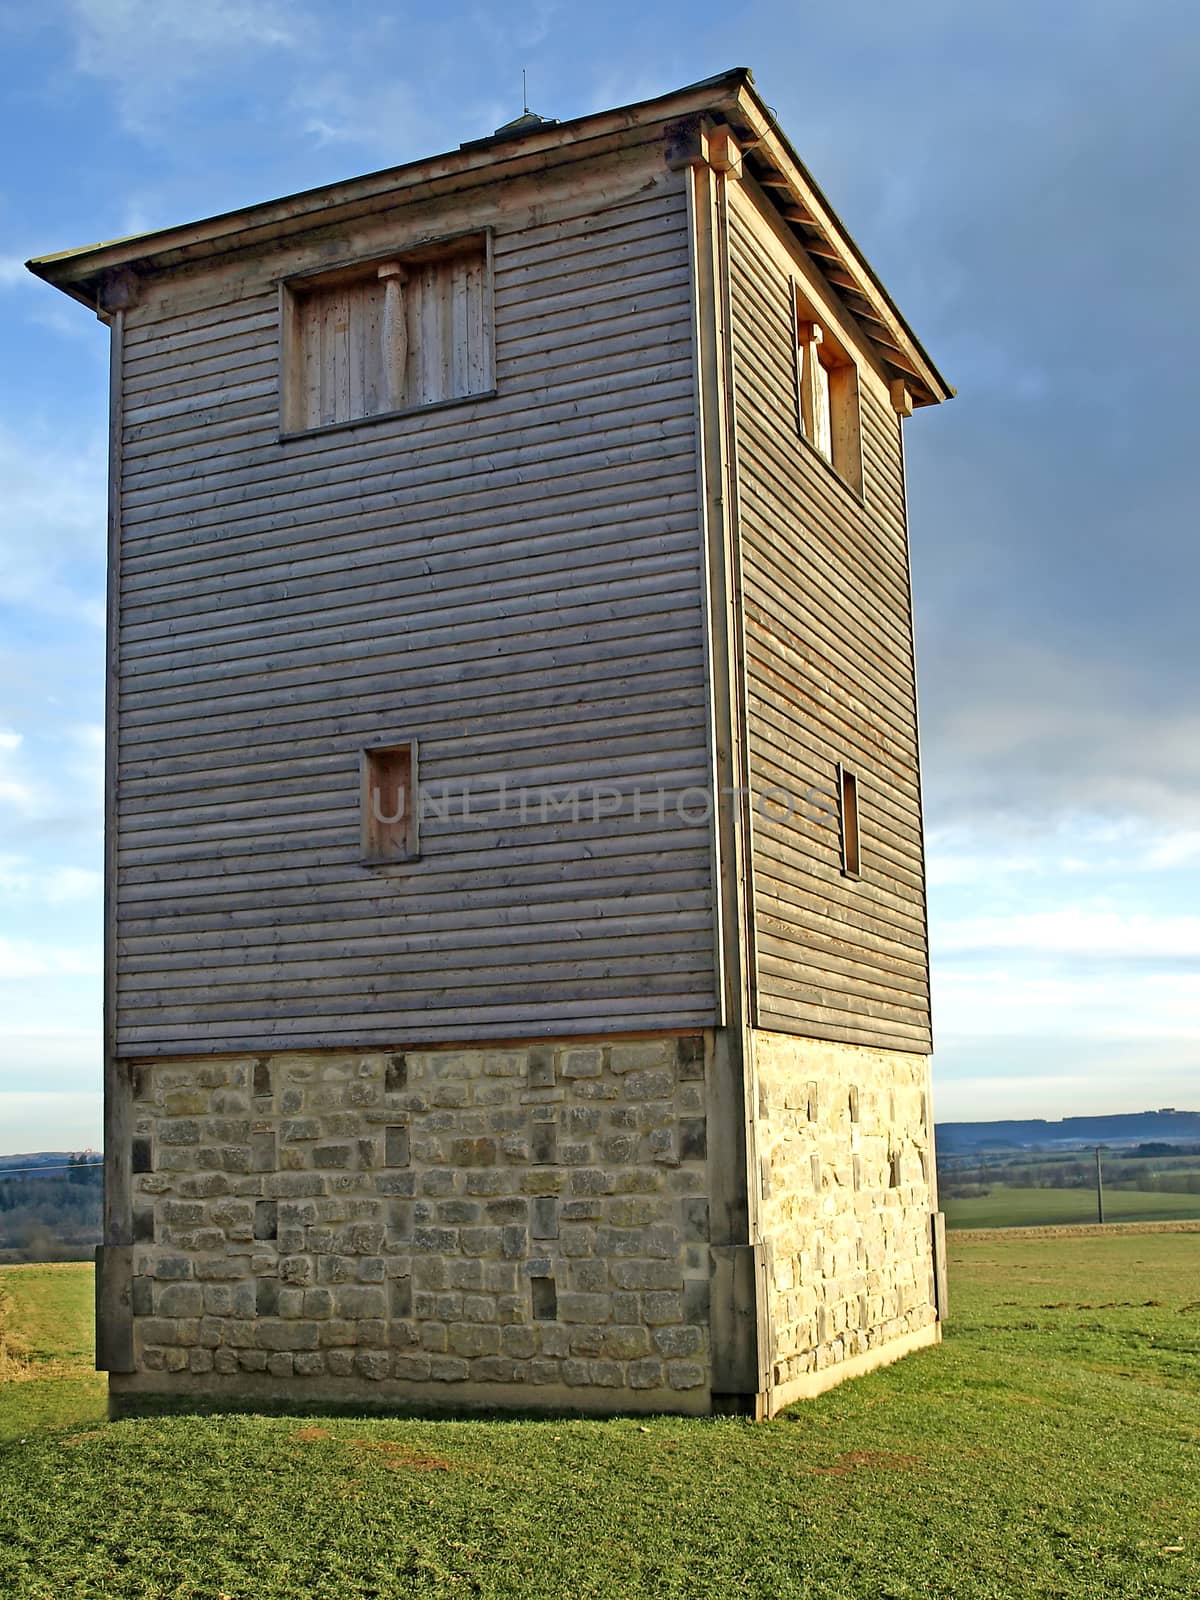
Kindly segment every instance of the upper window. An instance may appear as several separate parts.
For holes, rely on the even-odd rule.
[[[863,484],[857,368],[849,355],[827,332],[802,300],[796,279],[792,280],[792,311],[796,358],[797,420],[800,433],[858,495]]]
[[[490,278],[486,235],[477,234],[389,258],[294,279],[283,286],[282,425],[285,434],[336,425],[462,399],[491,391],[493,382]]]

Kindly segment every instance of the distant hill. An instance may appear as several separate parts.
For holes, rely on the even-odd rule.
[[[1019,1119],[978,1122],[943,1122],[936,1125],[938,1155],[945,1156],[986,1150],[1037,1147],[1062,1149],[1095,1144],[1120,1145],[1159,1141],[1175,1145],[1200,1143],[1200,1112],[1165,1108],[1125,1114],[1071,1117],[1059,1120]]]

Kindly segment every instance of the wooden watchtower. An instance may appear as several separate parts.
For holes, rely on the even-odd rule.
[[[31,268],[112,327],[106,1003],[106,1242],[101,1252],[101,1354],[117,1404],[154,1392],[608,1409],[771,1410],[938,1337],[940,1279],[928,1067],[928,965],[902,427],[951,392],[774,121],[744,68],[656,99],[559,124],[531,116],[457,151],[182,227],[39,259]]]

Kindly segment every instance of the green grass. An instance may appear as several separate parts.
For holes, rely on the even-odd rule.
[[[1094,1223],[1098,1217],[1094,1189],[1050,1189],[995,1186],[987,1196],[966,1198],[944,1197],[943,1204],[948,1228],[998,1228],[1019,1226]],[[1105,1189],[1105,1222],[1200,1219],[1200,1195]]]
[[[34,1427],[62,1426],[86,1419],[101,1420],[106,1414],[106,1380],[93,1370],[93,1272],[90,1265],[58,1264],[0,1268],[0,1452],[8,1441]]]
[[[37,1378],[0,1386],[8,1435],[0,1445],[0,1594],[20,1600],[86,1596],[249,1600],[476,1596],[696,1600],[996,1600],[1195,1596],[1200,1590],[1200,1272],[1195,1234],[1098,1235],[1067,1238],[993,1237],[952,1242],[953,1319],[944,1344],[806,1404],[765,1426],[730,1420],[404,1421],[389,1418],[175,1415],[100,1424],[94,1391],[72,1389],[74,1413],[16,1422]],[[60,1304],[74,1346],[89,1284],[80,1268],[71,1311],[59,1284],[39,1304]],[[38,1296],[0,1272],[10,1303],[34,1306]]]

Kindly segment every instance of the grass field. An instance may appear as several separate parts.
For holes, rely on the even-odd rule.
[[[462,1596],[722,1600],[1019,1600],[1023,1597],[1193,1597],[1200,1592],[1200,1234],[1097,1234],[1051,1239],[1004,1235],[952,1242],[953,1318],[944,1344],[799,1407],[767,1426],[730,1420],[466,1421],[181,1415],[104,1423],[102,1389],[84,1367],[91,1283],[87,1268],[13,1268],[0,1272],[4,1319],[21,1347],[0,1387],[0,1594],[22,1600],[92,1596],[208,1600],[351,1600]]]
[[[995,1228],[1096,1222],[1097,1216],[1095,1190],[1008,1187],[996,1185],[987,1196],[964,1198],[946,1196],[942,1202],[949,1228]],[[1107,1189],[1104,1198],[1105,1222],[1200,1219],[1200,1195]]]

